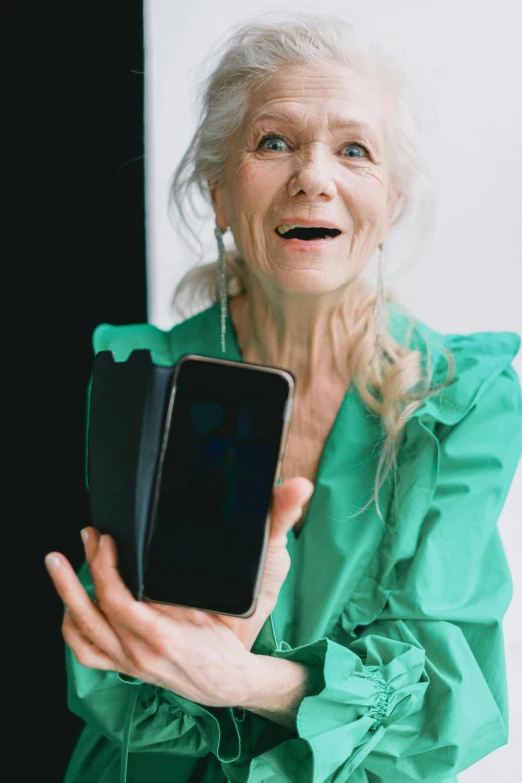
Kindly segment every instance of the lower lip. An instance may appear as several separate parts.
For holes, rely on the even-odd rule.
[[[295,238],[289,239],[285,239],[276,232],[274,232],[280,243],[289,249],[308,252],[312,252],[316,250],[322,249],[333,244],[343,234],[326,239],[302,240]]]

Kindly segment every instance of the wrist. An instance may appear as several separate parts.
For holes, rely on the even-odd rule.
[[[249,663],[239,706],[251,711],[258,711],[265,708],[271,710],[283,705],[299,696],[303,696],[308,677],[308,673],[304,666],[295,662],[270,656],[251,653]]]
[[[238,694],[236,705],[238,708],[249,709],[254,702],[256,698],[259,687],[259,682],[263,679],[265,670],[263,664],[260,660],[263,656],[248,652],[248,664],[245,670],[245,676],[241,678],[240,691]]]

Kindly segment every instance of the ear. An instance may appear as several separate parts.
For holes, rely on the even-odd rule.
[[[225,194],[223,187],[219,186],[210,187],[210,184],[209,187],[212,203],[216,217],[216,223],[220,228],[224,232],[229,225]]]

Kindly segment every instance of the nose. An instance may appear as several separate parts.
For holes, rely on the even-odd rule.
[[[288,186],[289,194],[293,197],[301,194],[313,198],[333,199],[337,193],[337,188],[330,167],[330,161],[326,160],[326,155],[324,151],[314,145],[314,149],[309,149],[306,154],[296,156],[295,169]]]

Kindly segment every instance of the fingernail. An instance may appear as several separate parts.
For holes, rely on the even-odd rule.
[[[81,530],[81,537],[84,545],[86,545],[89,538],[89,534],[86,528],[85,528]]]
[[[105,543],[107,539],[107,536],[104,534],[100,536],[99,542],[98,549],[102,549],[101,548]]]
[[[311,484],[310,488],[309,486],[309,493],[306,497],[306,502],[310,499],[313,494],[315,489],[315,485],[314,484]]]
[[[50,554],[45,557],[44,561],[49,573],[53,572],[62,564],[59,558],[51,554]]]

